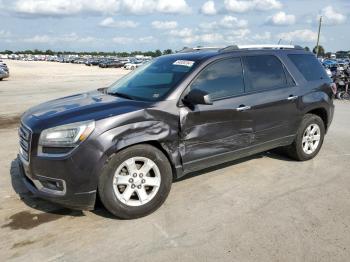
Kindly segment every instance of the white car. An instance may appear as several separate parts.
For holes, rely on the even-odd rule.
[[[137,61],[135,62],[131,62],[124,65],[124,69],[131,70],[133,70],[141,66],[142,64],[143,66],[143,62]]]
[[[2,68],[0,66],[0,81],[4,79],[4,78],[8,78],[9,77],[9,73]]]

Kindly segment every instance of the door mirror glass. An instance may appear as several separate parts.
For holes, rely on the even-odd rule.
[[[197,89],[193,89],[184,97],[183,102],[188,105],[200,105],[198,104],[207,105],[211,105],[213,104],[211,100],[210,96],[207,92]]]

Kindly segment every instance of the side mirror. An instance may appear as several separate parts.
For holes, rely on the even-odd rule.
[[[211,105],[213,104],[211,100],[210,96],[207,92],[197,89],[193,89],[183,98],[183,102],[186,104],[191,105],[200,105],[198,104],[207,105]]]

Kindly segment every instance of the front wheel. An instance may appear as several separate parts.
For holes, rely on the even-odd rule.
[[[349,93],[345,91],[342,91],[337,94],[337,98],[343,100],[350,100],[350,95]]]
[[[288,147],[287,150],[288,155],[292,158],[299,161],[305,161],[313,158],[317,155],[320,150],[323,143],[325,132],[325,128],[323,120],[319,116],[312,114],[306,114],[303,119],[293,144]]]
[[[144,216],[153,212],[161,206],[167,197],[170,191],[172,182],[172,170],[169,162],[166,156],[158,149],[150,145],[136,145],[125,149],[112,156],[109,160],[104,169],[99,180],[99,184],[98,189],[101,200],[105,207],[114,215],[120,218],[127,219],[131,219]]]

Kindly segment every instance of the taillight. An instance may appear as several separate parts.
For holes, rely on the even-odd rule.
[[[334,95],[337,93],[337,87],[335,83],[331,83],[330,86]]]

